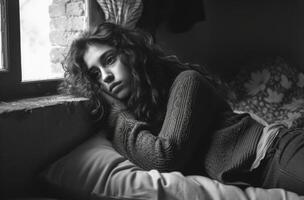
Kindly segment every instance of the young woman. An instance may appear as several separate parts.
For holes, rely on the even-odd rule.
[[[130,30],[111,23],[104,23],[94,30],[85,33],[71,44],[65,66],[65,80],[61,86],[67,93],[89,97],[95,105],[92,112],[99,122],[110,130],[110,137],[116,150],[131,161],[144,169],[157,169],[164,172],[177,170],[186,175],[194,174],[207,176],[223,182],[243,186],[253,185],[268,188],[278,187],[304,194],[304,134],[302,130],[289,130],[282,125],[278,124],[266,126],[256,121],[248,114],[237,114],[233,112],[219,91],[220,86],[217,81],[208,74],[204,68],[181,63],[174,57],[165,55],[148,34],[138,30]]]

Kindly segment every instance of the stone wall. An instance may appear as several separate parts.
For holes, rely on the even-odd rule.
[[[49,36],[52,47],[50,51],[50,57],[52,64],[52,71],[57,72],[61,71],[62,67],[61,63],[63,61],[67,51],[67,48],[72,40],[80,33],[85,29],[86,25],[86,16],[85,11],[86,7],[85,0],[53,0],[51,5],[49,6],[50,26],[50,32]]]

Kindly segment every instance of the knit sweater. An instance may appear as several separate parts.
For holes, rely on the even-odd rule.
[[[113,145],[118,152],[128,159],[142,168],[147,170],[156,169],[162,172],[179,171],[186,175],[196,174],[197,175],[206,175],[225,183],[239,181],[238,176],[249,170],[252,163],[255,157],[256,147],[259,139],[262,132],[263,126],[254,120],[247,114],[235,114],[226,102],[218,94],[212,84],[198,72],[191,70],[187,70],[179,74],[175,79],[170,89],[165,118],[159,132],[154,132],[152,127],[148,123],[136,120],[132,113],[125,111],[119,113],[115,122],[115,126],[113,136]]]

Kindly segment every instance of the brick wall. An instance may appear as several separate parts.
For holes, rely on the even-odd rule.
[[[51,5],[49,6],[50,26],[50,33],[49,35],[52,47],[50,53],[50,57],[52,64],[52,70],[57,73],[62,67],[61,63],[64,59],[64,57],[67,51],[67,48],[72,40],[80,33],[83,31],[86,26],[86,19],[85,8],[86,10],[85,0],[53,0]]]

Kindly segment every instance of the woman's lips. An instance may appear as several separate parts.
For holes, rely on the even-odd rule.
[[[113,83],[110,87],[110,93],[116,93],[119,88],[120,88],[121,84],[120,80],[119,82],[117,82]]]

